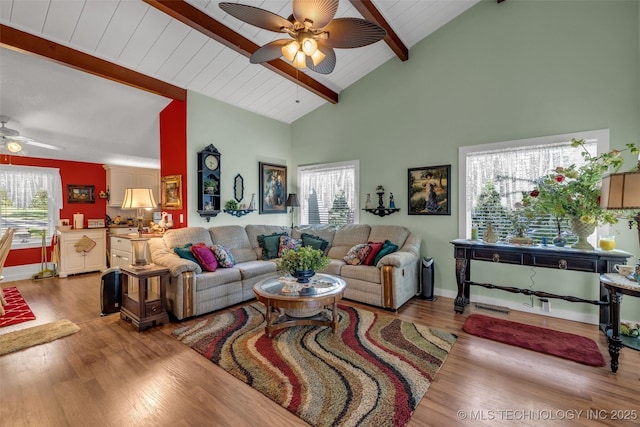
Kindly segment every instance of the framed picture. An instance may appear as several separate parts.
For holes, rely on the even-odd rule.
[[[181,175],[171,175],[169,176],[165,176],[161,178],[161,206],[162,210],[171,210],[182,209],[182,190]]]
[[[89,186],[68,184],[67,187],[68,203],[95,203],[95,186]]]
[[[276,165],[259,162],[259,176],[260,180],[259,197],[259,214],[265,214],[286,213],[287,209],[285,205],[287,197],[287,170],[286,166]]]
[[[408,215],[450,215],[450,187],[451,165],[441,165],[408,169]]]

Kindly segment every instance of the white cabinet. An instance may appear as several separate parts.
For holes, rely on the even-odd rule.
[[[160,171],[156,169],[141,168],[104,165],[107,175],[107,183],[110,193],[109,206],[117,207],[121,207],[123,201],[126,188],[151,188],[156,199],[156,202],[160,203]]]
[[[58,231],[59,259],[58,273],[60,278],[64,278],[71,274],[105,270],[107,268],[106,263],[106,229],[78,229],[67,231]],[[95,242],[95,246],[87,251],[78,251],[77,245],[85,236],[91,241]]]
[[[111,261],[110,263],[111,267],[119,267],[128,266],[133,263],[133,248],[130,239],[122,237],[116,236],[110,236],[110,257]]]

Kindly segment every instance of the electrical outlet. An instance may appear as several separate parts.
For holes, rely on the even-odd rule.
[[[547,313],[550,312],[550,302],[548,299],[544,298],[540,298],[540,300],[542,307],[542,311]]]

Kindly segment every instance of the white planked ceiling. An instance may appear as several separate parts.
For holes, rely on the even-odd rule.
[[[290,123],[325,104],[325,100],[258,64],[250,64],[247,58],[139,0],[0,0],[0,23],[41,37],[181,87],[282,122]],[[158,163],[158,148],[147,146],[158,134],[145,134],[169,100],[76,71],[69,68],[2,48],[0,52],[0,113],[13,117],[8,127],[19,130],[23,135],[65,148],[63,152],[32,153],[36,157],[63,158],[70,160],[95,161],[96,147],[84,154],[77,144],[80,139],[90,146],[104,147],[111,163]],[[475,4],[480,0],[373,0],[375,5],[409,49],[418,42]],[[307,70],[312,78],[338,93],[396,55],[383,41],[363,48],[337,50],[337,64],[333,73],[324,76]],[[259,29],[229,16],[220,9],[217,1],[186,0],[192,5],[257,44],[262,45],[283,35]],[[239,2],[266,9],[287,18],[292,12],[291,0],[243,0]],[[341,0],[336,17],[361,16],[348,0]],[[113,154],[114,132],[122,128],[128,142]]]

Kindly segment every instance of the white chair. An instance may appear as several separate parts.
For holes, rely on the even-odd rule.
[[[3,279],[2,272],[6,259],[11,248],[11,246],[15,229],[9,227],[5,232],[0,240],[0,281],[4,280]],[[0,316],[4,316],[5,312],[4,306],[7,304],[2,288],[0,286]]]

